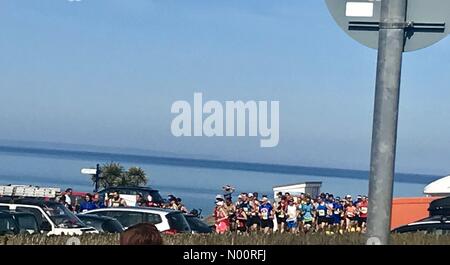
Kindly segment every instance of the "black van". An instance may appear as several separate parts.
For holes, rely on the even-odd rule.
[[[115,191],[119,193],[121,197],[127,201],[127,203],[134,202],[127,206],[135,206],[136,195],[140,194],[146,199],[151,198],[151,202],[152,202],[158,205],[161,205],[165,203],[164,199],[160,195],[159,191],[148,187],[126,186],[118,186],[116,187],[109,187],[102,190],[98,192],[101,200],[104,201],[108,194]]]

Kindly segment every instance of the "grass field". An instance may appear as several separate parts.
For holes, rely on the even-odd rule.
[[[237,235],[233,234],[225,235],[219,235],[215,234],[207,235],[198,235],[184,234],[186,235],[164,236],[164,244],[167,245],[361,245],[365,243],[365,237],[359,234],[332,235],[318,234],[301,235],[281,234],[265,235],[261,234],[249,235]],[[16,236],[8,236],[0,237],[0,245],[65,245],[70,236],[51,236],[49,237],[41,235],[18,235]],[[405,234],[401,235],[392,235],[392,244],[399,245],[450,245],[450,236],[425,235],[421,234]],[[119,235],[115,234],[103,235],[85,235],[78,237],[82,245],[115,245],[119,244]]]

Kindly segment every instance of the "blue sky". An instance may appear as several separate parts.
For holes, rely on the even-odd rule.
[[[376,57],[376,52],[360,45],[345,35],[332,20],[323,1],[315,0],[226,0],[84,0],[77,2],[62,0],[0,0],[0,139],[57,142],[138,148],[190,154],[209,155],[223,159],[359,169],[368,169],[370,148]],[[448,103],[450,78],[450,39],[448,38],[430,48],[405,54],[403,71],[397,157],[397,171],[424,173],[445,174],[450,170],[450,107]],[[202,92],[205,100],[280,100],[280,144],[275,148],[259,148],[259,138],[225,138],[173,137],[169,126],[174,116],[169,110],[175,100],[193,101],[193,92]]]

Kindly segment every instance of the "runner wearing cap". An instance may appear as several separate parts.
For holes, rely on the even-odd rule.
[[[362,195],[357,195],[357,198],[356,199],[353,203],[354,206],[355,204],[355,207],[358,206],[356,205],[362,201]]]
[[[303,230],[305,233],[309,232],[312,227],[313,227],[314,215],[314,210],[310,197],[306,197],[305,202],[304,204],[301,204],[300,208],[302,216]]]
[[[223,234],[229,231],[230,226],[228,213],[227,213],[223,199],[221,198],[216,197],[216,206],[214,210],[215,225],[216,231],[219,234]]]
[[[316,231],[324,231],[325,227],[328,223],[327,216],[327,207],[324,200],[320,197],[318,199],[318,205],[316,209],[315,208],[317,215],[317,220]]]
[[[357,209],[356,208],[351,201],[350,201],[346,207],[345,212],[346,210],[346,228],[348,232],[354,232],[355,230],[354,225],[356,218],[356,213]]]
[[[334,195],[332,194],[328,194],[327,201],[326,199],[325,204],[327,209],[327,213],[326,217],[328,221],[327,225],[326,223],[326,229],[328,233],[329,231],[329,229],[333,227],[334,227]]]
[[[341,198],[337,197],[336,198],[333,202],[333,211],[332,218],[333,222],[332,223],[333,229],[335,232],[339,232],[342,233],[341,228],[341,224],[343,208],[342,204],[340,203],[340,199]]]
[[[253,193],[249,193],[248,195],[249,201],[250,210],[248,216],[248,222],[247,224],[249,232],[253,231],[257,231],[260,226],[259,207],[260,203],[255,198]]]
[[[267,195],[263,195],[261,200],[261,204],[259,207],[259,216],[261,224],[261,228],[264,232],[264,233],[268,234],[273,227],[273,208],[269,200],[268,199]]]
[[[296,233],[297,231],[298,225],[297,221],[299,214],[298,208],[297,207],[294,203],[293,199],[291,199],[288,201],[287,212],[287,220],[286,218],[287,225],[287,229],[292,233]]]

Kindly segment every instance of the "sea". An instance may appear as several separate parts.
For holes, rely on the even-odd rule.
[[[213,211],[215,195],[222,194],[222,187],[227,184],[236,187],[235,196],[241,192],[255,192],[273,197],[273,187],[283,185],[313,181],[322,181],[321,191],[331,193],[337,196],[354,195],[364,195],[368,193],[368,172],[363,170],[336,169],[290,165],[278,165],[206,159],[196,159],[154,155],[107,152],[104,151],[57,149],[36,147],[0,146],[0,184],[22,184],[66,188],[70,187],[77,191],[93,192],[93,185],[89,176],[81,174],[81,168],[94,168],[97,163],[119,162],[126,168],[133,166],[138,166],[144,169],[149,179],[149,186],[160,191],[162,197],[172,194],[182,199],[183,203],[190,209],[201,209],[204,214],[209,214]],[[423,196],[423,188],[429,183],[441,177],[438,176],[400,173],[395,176],[394,196],[398,197],[415,196]]]

